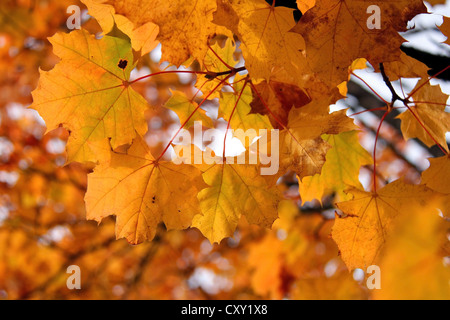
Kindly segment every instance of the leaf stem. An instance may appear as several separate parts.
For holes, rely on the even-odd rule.
[[[411,97],[419,90],[424,86],[431,81],[431,79],[437,78],[438,76],[450,68],[450,65],[448,66],[442,70],[435,74],[422,84],[418,87],[413,90],[407,97],[409,99]]]
[[[129,83],[129,84],[133,84],[139,81],[155,76],[165,74],[181,73],[198,74],[207,74],[208,72],[199,71],[183,70],[171,70],[169,71],[161,71],[143,76],[134,80],[130,82]]]
[[[209,44],[208,43],[208,47],[219,60],[222,64],[230,70],[231,70],[234,68],[228,64],[213,50]]]
[[[378,193],[377,192],[377,172],[376,168],[377,168],[376,156],[377,144],[381,128],[383,123],[387,116],[390,112],[390,110],[387,110],[382,117],[380,121],[380,123],[377,129],[375,141],[374,145],[373,158],[373,162],[374,166],[373,171],[373,186],[374,194]]]
[[[194,110],[190,115],[183,123],[175,134],[169,142],[163,151],[160,155],[155,161],[156,164],[164,155],[172,144],[174,140],[181,131],[185,126],[191,119],[195,113],[208,99],[213,93],[231,77],[234,75],[230,73],[230,74],[218,83],[209,94],[205,96],[205,97]]]
[[[385,71],[383,62],[382,64],[381,62],[379,66],[380,67],[380,71],[384,82],[389,89],[392,95],[392,99],[390,104],[388,104],[389,108],[389,109],[393,107],[394,103],[398,100],[398,101],[402,101],[404,103],[409,103],[409,102],[408,98],[402,98],[398,95]]]
[[[359,112],[354,113],[348,116],[351,117],[362,114],[368,112],[379,111],[386,110],[386,106],[382,107],[376,108],[364,110]]]
[[[380,70],[384,81],[387,86],[392,94],[392,99],[391,104],[389,104],[388,112],[391,112],[394,102],[398,100],[403,102],[404,105],[411,113],[428,135],[431,138],[444,154],[449,154],[437,141],[425,126],[417,115],[415,114],[410,106],[407,104],[413,102],[409,101],[410,97],[416,92],[432,79],[432,78],[437,76],[441,73],[448,69],[450,66],[442,70],[438,73],[429,79],[414,90],[405,98],[400,98],[393,87],[387,75],[386,75],[383,63],[380,63]],[[415,100],[414,103],[418,103]]]
[[[389,103],[376,92],[366,81],[354,73],[352,71],[351,74],[364,83],[378,98],[382,101],[388,105]]]
[[[212,80],[218,77],[226,75],[230,75],[232,76],[239,72],[244,71],[246,70],[245,66],[243,67],[237,68],[233,68],[230,70],[222,72],[201,71],[183,70],[179,70],[161,71],[143,76],[134,80],[130,82],[128,82],[129,84],[130,85],[142,80],[155,76],[165,74],[184,73],[200,75],[204,75],[208,78],[206,79]]]

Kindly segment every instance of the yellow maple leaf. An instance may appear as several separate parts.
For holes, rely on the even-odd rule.
[[[398,49],[404,40],[397,31],[406,31],[407,22],[417,14],[427,12],[422,0],[380,1],[365,1],[331,0],[317,2],[315,6],[306,13],[292,30],[302,35],[306,43],[306,55],[310,68],[324,81],[331,87],[335,86],[348,79],[347,69],[355,59],[366,58],[372,65],[377,66],[380,62],[396,61],[402,52]],[[380,18],[382,22],[379,29],[368,29],[367,24],[368,15],[367,10],[370,5],[377,5],[380,9]],[[383,45],[373,45],[382,41]],[[392,48],[386,51],[386,47]]]
[[[427,83],[423,86],[425,79],[417,83],[416,88],[422,87],[411,96],[415,102],[411,110],[407,110],[398,116],[397,118],[401,119],[401,130],[405,139],[418,138],[429,147],[439,143],[445,150],[449,151],[445,135],[450,129],[450,113],[445,112],[445,105],[449,96],[442,92],[439,85],[433,86]]]
[[[348,93],[348,91],[347,84],[351,77],[351,75],[354,71],[359,69],[359,70],[367,68],[367,60],[363,58],[359,58],[352,62],[352,63],[348,68],[348,77],[347,81],[344,81],[337,86],[338,89],[340,94],[344,97],[346,97]]]
[[[87,218],[100,222],[105,216],[116,215],[116,238],[126,238],[129,243],[136,244],[153,239],[158,224],[163,221],[168,229],[184,229],[190,226],[193,217],[201,211],[196,197],[199,190],[205,186],[199,170],[190,165],[177,165],[173,163],[156,161],[151,154],[148,147],[142,138],[137,138],[126,154],[112,153],[110,163],[100,164],[88,178],[88,189],[85,197],[87,212]]]
[[[365,269],[372,264],[378,258],[388,236],[392,233],[395,223],[402,215],[406,215],[413,209],[420,208],[424,210],[428,208],[430,201],[440,196],[440,195],[425,186],[419,185],[409,185],[400,180],[396,180],[378,191],[378,193],[366,192],[353,187],[347,191],[354,196],[352,200],[338,203],[337,207],[343,211],[343,216],[336,218],[335,224],[332,230],[332,237],[338,245],[342,258],[350,270],[357,268]]]
[[[147,124],[143,114],[147,107],[147,103],[144,98],[130,87],[128,82],[130,73],[133,68],[133,54],[129,43],[121,39],[106,36],[99,40],[84,30],[78,30],[67,34],[59,33],[49,39],[53,45],[55,54],[62,59],[50,72],[41,71],[41,76],[37,89],[32,93],[34,101],[31,108],[36,109],[46,122],[48,132],[62,125],[76,134],[76,140],[68,138],[69,160],[82,162],[89,161],[95,162],[106,154],[95,153],[99,150],[107,150],[108,143],[104,146],[98,146],[109,137],[112,149],[131,142],[137,133],[143,136],[147,130]]]
[[[286,129],[280,132],[280,172],[284,173],[288,170],[294,171],[301,179],[306,176],[311,176],[320,173],[325,162],[326,153],[330,149],[330,145],[320,137],[324,134],[338,134],[342,132],[358,129],[354,124],[352,119],[346,116],[346,110],[328,113],[331,97],[326,97],[321,100],[315,100],[306,106],[298,109],[292,109],[289,115],[289,121]]]
[[[276,186],[270,187],[265,180],[260,174],[258,166],[252,165],[228,164],[224,163],[211,166],[203,173],[203,178],[209,187],[199,192],[198,196],[202,213],[194,217],[192,226],[197,228],[209,239],[211,243],[216,242],[220,243],[223,238],[232,236],[242,215],[244,215],[249,223],[269,228],[278,217],[277,207],[280,200],[280,195]]]
[[[351,131],[342,133],[338,135],[329,135],[323,138],[332,147],[328,152],[326,156],[326,161],[323,167],[320,175],[318,174],[311,177],[305,177],[299,180],[299,190],[303,203],[315,199],[321,200],[324,195],[332,192],[336,192],[340,201],[349,200],[349,195],[343,191],[349,186],[352,186],[363,189],[359,180],[359,171],[361,166],[372,163],[372,158],[368,152],[360,145],[358,140],[357,131]]]

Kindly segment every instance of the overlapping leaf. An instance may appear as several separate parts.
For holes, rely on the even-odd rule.
[[[325,194],[336,192],[340,200],[349,200],[348,195],[343,192],[350,186],[362,188],[359,178],[359,171],[361,166],[372,163],[372,159],[368,152],[360,146],[356,130],[342,133],[338,135],[329,135],[323,139],[329,143],[331,147],[326,156],[326,161],[323,167],[321,174],[310,177],[304,177],[301,181],[299,178],[299,190],[303,203],[317,198],[320,201]]]
[[[402,52],[398,60],[392,62],[384,63],[384,66],[386,74],[389,77],[390,81],[395,81],[401,78],[428,78],[428,74],[427,72],[429,68],[421,62],[409,56]]]
[[[304,90],[293,83],[294,81],[288,82],[278,81],[279,78],[284,79],[283,75],[274,71],[269,81],[263,81],[255,85],[254,99],[251,104],[252,109],[252,113],[257,113],[267,115],[275,128],[281,129],[283,125],[287,125],[289,113],[293,107],[298,108],[302,107],[311,102],[311,98]]]
[[[316,0],[297,0],[297,5],[299,9],[303,14],[314,6],[316,2]]]
[[[322,100],[317,100],[312,102],[306,106],[299,109],[292,109],[289,115],[289,121],[286,129],[280,132],[280,172],[284,173],[288,170],[295,172],[301,179],[306,176],[312,176],[320,173],[325,162],[326,155],[331,146],[320,137],[324,134],[336,134],[357,129],[352,120],[346,116],[346,111],[343,110],[329,114],[328,109],[331,97],[327,97]]]
[[[444,21],[442,25],[439,28],[442,32],[447,38],[448,39],[444,42],[449,45],[450,45],[450,18],[446,17],[444,17]]]
[[[244,215],[249,223],[256,224],[263,227],[270,228],[278,216],[277,207],[280,200],[280,195],[276,187],[270,187],[264,178],[260,176],[258,166],[250,165],[228,164],[214,164],[203,173],[203,178],[209,187],[199,192],[198,196],[202,213],[194,217],[192,226],[197,228],[212,242],[220,242],[223,238],[232,236],[242,215]]]

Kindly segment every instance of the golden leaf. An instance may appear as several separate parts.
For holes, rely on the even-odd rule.
[[[278,216],[277,208],[280,200],[280,196],[276,187],[269,187],[264,178],[260,175],[258,167],[254,165],[225,164],[216,164],[212,166],[203,173],[203,178],[209,187],[199,192],[198,196],[202,213],[194,217],[192,226],[197,228],[212,242],[220,242],[223,238],[232,236],[242,215],[244,215],[249,223],[258,225],[263,227],[270,228]]]
[[[126,238],[129,243],[136,244],[153,239],[158,224],[163,221],[168,229],[184,229],[190,226],[192,219],[200,210],[196,196],[199,190],[204,187],[200,171],[191,165],[176,165],[172,163],[156,161],[151,154],[143,138],[137,138],[126,154],[111,153],[111,164],[100,164],[88,178],[88,189],[85,197],[87,212],[87,218],[100,222],[105,216],[116,215],[116,238]]]
[[[320,1],[301,18],[299,22],[292,30],[304,37],[306,44],[306,57],[310,67],[324,81],[331,87],[335,86],[348,79],[347,69],[355,59],[365,58],[375,67],[381,62],[396,61],[402,52],[398,49],[404,40],[398,35],[398,31],[406,31],[407,22],[417,14],[427,12],[423,2],[419,0],[383,1],[364,1],[332,0],[330,1]],[[379,29],[369,29],[367,25],[368,14],[367,10],[370,5],[376,5],[381,9],[380,16],[382,22]],[[386,47],[391,48],[386,51]]]
[[[94,162],[108,155],[104,153],[97,153],[98,150],[108,150],[108,144],[98,147],[102,142],[109,138],[113,149],[125,144],[129,144],[136,136],[136,132],[143,136],[147,131],[147,124],[144,117],[144,112],[147,108],[147,103],[145,99],[131,88],[128,83],[130,73],[134,66],[131,48],[129,43],[122,39],[106,36],[99,40],[83,29],[66,34],[60,32],[48,40],[53,44],[55,54],[63,60],[54,67],[50,72],[41,71],[41,77],[37,88],[33,93],[33,103],[31,108],[36,109],[46,122],[48,132],[62,125],[75,134],[77,140],[69,138],[68,144],[69,154],[69,161],[77,161],[81,162],[90,161]]]

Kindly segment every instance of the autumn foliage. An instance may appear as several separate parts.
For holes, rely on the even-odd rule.
[[[47,1],[10,0],[0,2],[0,298],[17,299],[134,299],[450,299],[450,157],[446,135],[450,130],[448,96],[435,81],[441,73],[430,75],[427,66],[402,52],[403,32],[413,29],[409,20],[428,11],[423,1],[296,0],[301,19],[279,1],[249,0],[115,0]],[[278,150],[279,164],[276,174],[260,174],[268,163],[232,164],[226,161],[241,153],[249,159],[260,141]],[[199,121],[204,132],[214,128],[223,133],[218,141],[183,144],[178,140],[184,129],[193,134]],[[67,266],[80,265],[82,290],[69,290],[66,286]],[[85,9],[80,29],[68,30],[66,24],[70,4]],[[381,267],[381,290],[366,287],[367,267],[374,265]],[[209,156],[223,161],[176,163],[173,156],[189,149],[203,160]],[[368,6],[380,8],[380,28],[367,28]],[[389,97],[379,93],[375,85],[363,79],[364,74],[376,75]],[[450,18],[444,17],[444,23],[436,31],[450,38]],[[353,90],[357,81],[372,105],[366,105]],[[234,137],[227,129],[257,132],[247,138]],[[270,139],[277,129],[277,145]],[[446,1],[430,1],[433,6]]]

